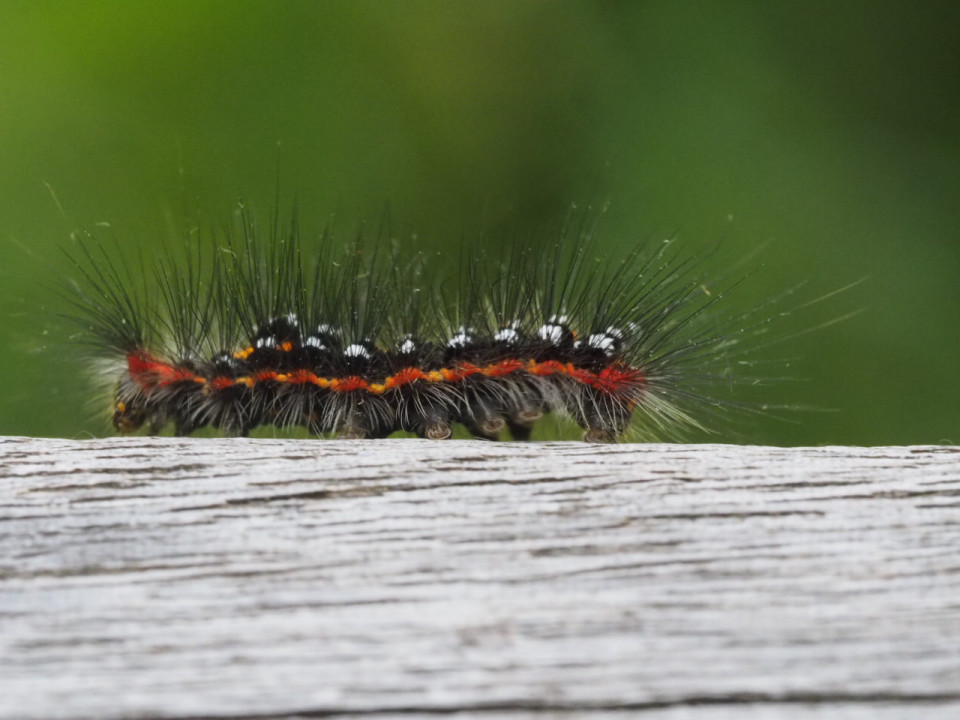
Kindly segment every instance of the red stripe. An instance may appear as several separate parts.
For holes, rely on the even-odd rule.
[[[199,378],[190,370],[160,361],[144,351],[138,351],[127,355],[128,369],[131,379],[144,391],[157,387],[167,386],[176,382],[189,381],[195,381]]]
[[[646,380],[641,370],[621,364],[614,364],[604,368],[598,373],[552,360],[539,363],[517,359],[510,359],[482,367],[466,362],[453,367],[439,370],[444,382],[455,383],[477,374],[483,374],[490,377],[502,377],[525,371],[537,376],[563,374],[602,393],[616,395],[645,384]],[[145,392],[180,382],[208,382],[205,378],[186,368],[159,360],[146,351],[138,350],[127,355],[128,372],[134,383]],[[371,383],[357,375],[323,380],[306,368],[287,372],[281,381],[279,372],[265,369],[252,376],[253,382],[274,382],[296,384],[324,384],[335,392],[351,392],[370,389]],[[423,380],[430,381],[430,374],[411,366],[387,378],[381,383],[389,389]],[[239,384],[247,384],[250,380],[240,381],[229,377],[217,376],[208,381],[213,390],[224,390]]]

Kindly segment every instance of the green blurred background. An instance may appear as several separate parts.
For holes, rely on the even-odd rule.
[[[950,443],[960,440],[957,311],[960,249],[960,4],[953,2],[480,2],[246,2],[166,1],[4,2],[0,6],[0,433],[77,437],[106,430],[89,405],[89,389],[75,351],[56,320],[55,286],[65,271],[58,249],[76,228],[95,229],[127,243],[155,243],[169,236],[186,204],[226,219],[241,195],[265,215],[272,209],[278,162],[285,199],[298,201],[304,226],[318,230],[335,212],[342,229],[390,210],[395,230],[441,244],[483,230],[491,236],[555,225],[570,205],[610,206],[602,221],[601,240],[613,255],[643,238],[676,236],[692,250],[721,242],[723,258],[738,260],[763,246],[747,295],[760,299],[807,280],[797,303],[864,278],[863,284],[803,313],[794,328],[812,327],[857,309],[861,314],[765,351],[792,358],[788,373],[803,379],[763,390],[769,401],[824,409],[719,429],[715,439],[784,444]]]

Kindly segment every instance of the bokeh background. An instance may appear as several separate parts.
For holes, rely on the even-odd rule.
[[[93,229],[129,244],[156,244],[169,237],[186,205],[226,219],[241,196],[264,214],[272,209],[278,167],[284,198],[297,200],[305,227],[319,229],[334,213],[342,227],[379,218],[388,206],[395,230],[441,246],[483,229],[490,236],[555,225],[571,205],[609,207],[601,222],[601,246],[614,255],[642,239],[674,236],[692,250],[722,244],[718,258],[743,259],[762,247],[747,293],[761,299],[803,282],[796,304],[863,279],[857,287],[804,311],[793,331],[859,311],[856,316],[760,351],[789,356],[791,381],[765,388],[771,402],[818,408],[721,427],[714,439],[784,444],[952,443],[960,440],[958,309],[960,265],[960,4],[954,2],[750,2],[376,1],[297,2],[108,0],[61,2],[3,0],[0,17],[0,433],[78,437],[107,430],[91,408],[80,355],[57,320],[56,285],[67,271],[59,250],[74,229]]]

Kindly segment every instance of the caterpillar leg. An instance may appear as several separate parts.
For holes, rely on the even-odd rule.
[[[494,441],[499,440],[500,433],[506,424],[501,414],[486,404],[472,409],[469,415],[462,418],[462,422],[474,437]]]
[[[397,428],[397,422],[394,412],[390,405],[381,398],[366,397],[360,394],[344,398],[338,412],[334,416],[340,420],[331,423],[338,438],[343,439],[375,439],[387,437]]]
[[[417,403],[417,412],[408,416],[400,429],[414,433],[422,439],[439,440],[448,439],[452,433],[452,422],[448,408],[443,405]]]
[[[456,391],[446,386],[416,382],[397,390],[389,396],[389,400],[396,409],[396,429],[412,433],[423,439],[440,440],[448,439],[451,435],[454,418],[459,412],[458,397]]]
[[[506,385],[497,379],[489,378],[470,378],[465,381],[462,391],[461,410],[458,419],[474,437],[494,441],[499,440],[501,432],[507,423],[504,416],[508,411],[512,398]]]
[[[619,436],[608,429],[602,428],[587,428],[582,435],[582,440],[586,442],[601,443],[612,443],[616,442]]]
[[[363,413],[355,413],[346,419],[344,423],[336,428],[335,434],[338,439],[352,440],[357,439],[381,439],[389,436],[394,430],[392,423],[383,423],[375,421]]]
[[[151,414],[147,399],[126,374],[117,384],[114,393],[114,399],[112,419],[112,424],[117,431],[124,434],[134,432],[143,426],[150,418]]]
[[[339,428],[336,433],[336,439],[351,440],[368,439],[370,436],[367,429],[358,424],[350,423]]]
[[[179,389],[175,403],[167,403],[174,405],[176,409],[172,416],[174,427],[174,435],[178,437],[186,437],[207,424],[203,412],[205,396],[196,384],[192,384]]]
[[[523,441],[528,441],[531,436],[532,430],[536,422],[543,417],[544,412],[542,408],[537,408],[531,407],[523,409],[517,411],[508,416],[506,423],[511,436],[514,440]]]
[[[450,424],[441,419],[437,419],[429,420],[418,429],[417,434],[421,438],[433,440],[442,440],[449,439],[452,433],[452,429]]]
[[[124,434],[133,432],[140,428],[146,421],[146,412],[140,408],[134,408],[121,400],[117,400],[114,406],[114,410],[112,420],[113,425],[117,431]]]
[[[632,413],[632,406],[630,402],[617,396],[592,392],[582,393],[575,406],[568,408],[584,431],[582,438],[585,442],[608,443],[615,442],[626,430],[629,425]]]

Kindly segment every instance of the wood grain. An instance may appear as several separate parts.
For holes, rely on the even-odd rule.
[[[788,449],[707,445],[494,444],[481,442],[120,439],[78,441],[2,437],[0,444],[0,710],[1,718],[425,717],[718,719],[960,717],[960,448],[934,447]]]

